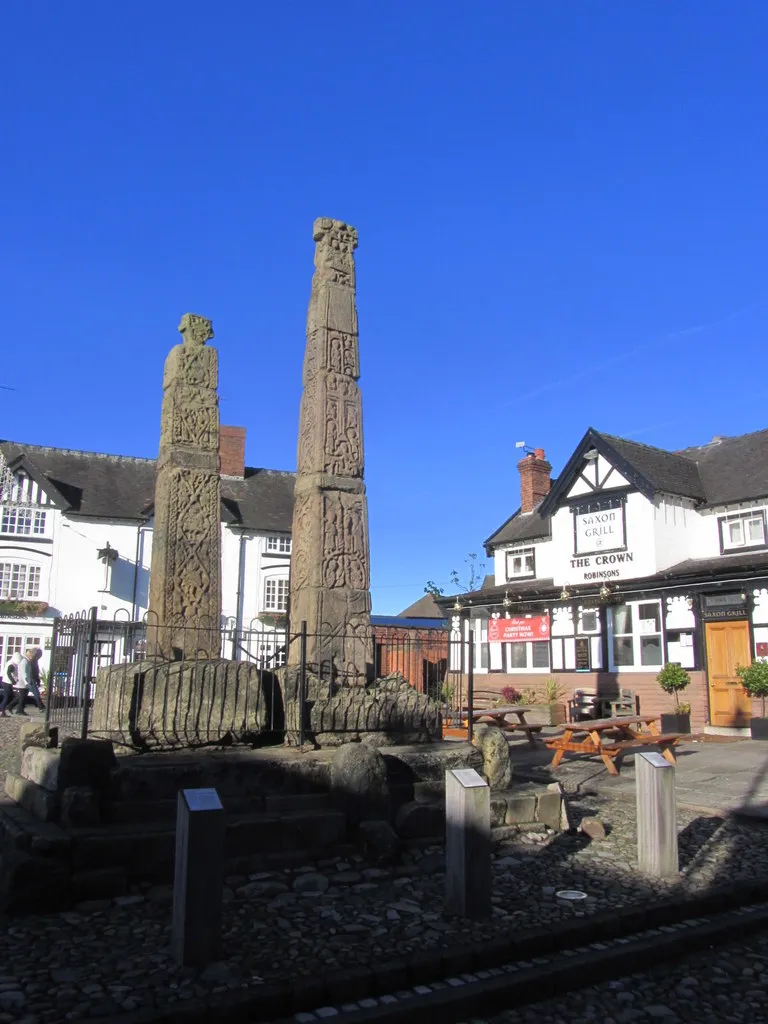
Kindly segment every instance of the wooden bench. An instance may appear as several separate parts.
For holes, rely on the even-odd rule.
[[[594,754],[601,757],[610,775],[617,775],[618,771],[614,763],[617,757],[628,750],[651,747],[657,748],[663,757],[672,764],[676,763],[672,748],[682,739],[681,734],[661,734],[655,716],[623,716],[614,718],[577,723],[568,723],[561,735],[546,739],[546,745],[555,752],[552,762],[552,768],[557,768],[565,753]],[[586,733],[583,739],[574,739],[574,733]]]
[[[532,708],[519,704],[497,705],[500,694],[496,691],[489,691],[481,690],[473,693],[473,722],[489,719],[501,729],[512,732],[519,731],[524,732],[528,741],[531,746],[536,746],[536,736],[543,730],[543,725],[526,723],[525,714]],[[517,716],[518,721],[512,721],[506,719],[511,715]],[[465,713],[469,710],[465,707]]]

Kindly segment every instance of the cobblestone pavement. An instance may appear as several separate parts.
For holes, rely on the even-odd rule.
[[[675,1024],[681,1022],[696,1024],[764,1024],[768,1019],[768,935],[762,934],[741,943],[732,944],[687,957],[671,965],[624,977],[571,993],[566,997],[544,1001],[502,1013],[485,1021],[473,1021],[472,1024],[611,1024]]]
[[[494,865],[494,913],[491,922],[478,923],[444,917],[442,910],[443,888],[442,853],[439,847],[411,853],[393,869],[371,868],[354,859],[325,861],[303,869],[227,878],[224,924],[225,960],[202,971],[178,968],[169,957],[171,887],[137,887],[129,896],[86,904],[63,914],[26,917],[3,922],[0,934],[3,950],[0,986],[0,1021],[44,1022],[113,1016],[124,1010],[165,1006],[230,990],[240,990],[294,974],[311,975],[363,963],[372,964],[423,949],[470,943],[574,916],[583,917],[600,909],[651,900],[678,887],[697,892],[712,884],[768,876],[768,835],[765,825],[727,822],[681,810],[679,816],[682,875],[676,882],[643,879],[634,873],[635,847],[634,804],[622,799],[582,796],[572,802],[573,816],[598,815],[609,830],[605,841],[589,841],[583,834],[521,833],[496,849]],[[588,897],[574,904],[559,899],[555,893],[563,888],[584,890]],[[620,1024],[636,1018],[614,1018]]]

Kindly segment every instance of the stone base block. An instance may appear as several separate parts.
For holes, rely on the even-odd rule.
[[[559,831],[562,827],[562,806],[563,798],[561,793],[531,785],[502,792],[494,793],[491,802],[492,826],[497,827],[539,823]]]
[[[59,808],[59,801],[58,794],[43,787],[34,782],[10,772],[6,777],[4,793],[35,817],[44,822],[54,821],[58,818]]]
[[[99,670],[96,681],[96,693],[91,720],[91,733],[140,750],[178,749],[247,741],[268,726],[282,729],[284,717],[279,688],[270,686],[266,676],[252,663],[213,659],[169,662],[147,661],[129,665],[116,665]]]

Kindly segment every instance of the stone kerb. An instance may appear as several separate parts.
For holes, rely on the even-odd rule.
[[[251,663],[216,659],[167,662],[148,661],[99,669],[96,680],[96,694],[91,720],[91,733],[137,749],[156,750],[245,742],[264,729],[283,727],[282,699],[277,686],[270,685],[272,677]]]

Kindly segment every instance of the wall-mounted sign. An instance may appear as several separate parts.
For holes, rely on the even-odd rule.
[[[718,619],[742,619],[747,617],[746,595],[738,592],[703,596],[702,618],[707,620]]]
[[[620,550],[626,547],[625,505],[620,498],[604,498],[578,504],[573,507],[574,525],[574,550],[577,555]]]
[[[550,637],[550,623],[549,616],[542,616],[490,619],[488,623],[488,641],[508,643],[540,641],[548,641]]]
[[[746,596],[742,593],[722,593],[724,594],[704,595],[704,605],[708,608],[732,606],[744,606],[746,602]]]
[[[577,570],[570,574],[568,578],[572,582],[577,579],[587,582],[604,580],[632,576],[633,572],[631,564],[634,560],[634,553],[626,551],[571,558],[570,563],[571,570]]]

